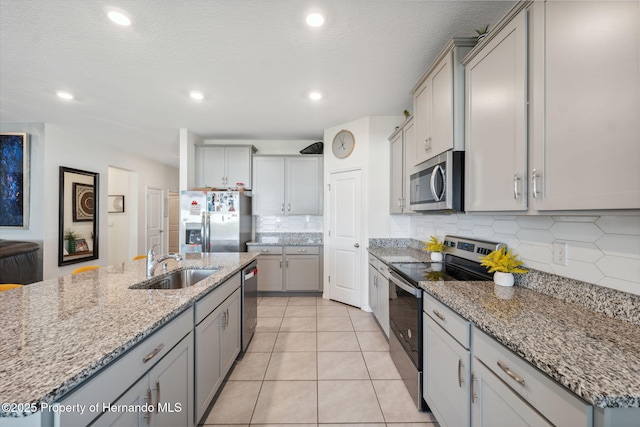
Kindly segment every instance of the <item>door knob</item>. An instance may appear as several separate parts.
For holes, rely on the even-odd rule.
[[[360,247],[358,243],[355,243],[354,246],[355,248],[359,248]]]

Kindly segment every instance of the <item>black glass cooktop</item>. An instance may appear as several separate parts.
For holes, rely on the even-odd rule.
[[[416,285],[421,281],[468,281],[491,280],[491,275],[487,273],[483,267],[476,263],[465,266],[457,266],[452,264],[436,262],[430,263],[391,263],[390,267],[406,280]]]

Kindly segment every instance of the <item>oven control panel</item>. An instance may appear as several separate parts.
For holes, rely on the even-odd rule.
[[[449,235],[444,238],[444,252],[453,255],[470,260],[476,261],[493,251],[499,249],[506,245],[496,242],[485,241]]]

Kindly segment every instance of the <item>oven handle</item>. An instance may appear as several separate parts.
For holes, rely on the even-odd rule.
[[[407,292],[411,294],[417,298],[422,298],[422,294],[421,289],[415,287],[407,283],[402,279],[393,271],[389,269],[390,275],[390,280],[396,285]]]

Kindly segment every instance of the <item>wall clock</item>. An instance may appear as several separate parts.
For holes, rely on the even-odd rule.
[[[349,156],[352,152],[354,148],[355,144],[355,139],[353,135],[350,131],[346,130],[342,130],[337,133],[333,140],[332,146],[332,150],[334,154],[337,158],[345,158]]]

